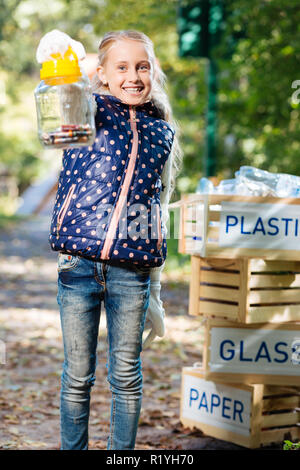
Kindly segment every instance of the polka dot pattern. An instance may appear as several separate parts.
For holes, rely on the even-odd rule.
[[[148,266],[160,266],[166,257],[167,247],[160,220],[160,207],[158,216],[156,207],[160,205],[159,198],[161,187],[160,176],[171,149],[174,132],[170,125],[162,119],[158,111],[150,101],[136,108],[138,139],[137,155],[131,155],[133,139],[133,135],[129,120],[129,106],[122,103],[116,98],[108,95],[96,95],[97,111],[95,119],[97,132],[94,144],[85,148],[64,150],[62,165],[53,212],[49,242],[53,250],[62,250],[67,253],[80,255],[95,260],[100,259],[108,228],[126,176],[130,159],[135,157],[135,166],[128,189],[126,205],[127,217],[121,217],[109,255],[111,259]]]

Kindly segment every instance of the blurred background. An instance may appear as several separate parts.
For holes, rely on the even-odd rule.
[[[184,158],[172,200],[177,201],[182,194],[196,191],[200,178],[206,176],[218,181],[232,178],[241,165],[248,165],[265,170],[300,175],[300,130],[299,117],[300,83],[300,0],[94,0],[0,0],[0,346],[7,348],[0,358],[0,385],[3,392],[0,398],[0,449],[58,449],[59,421],[59,380],[63,358],[62,342],[57,301],[57,253],[50,250],[48,239],[50,218],[62,151],[43,150],[38,140],[34,91],[40,80],[35,54],[42,36],[53,29],[59,29],[82,43],[88,55],[86,63],[87,71],[93,66],[101,38],[106,31],[132,28],[143,31],[153,40],[157,56],[168,79],[167,86],[173,110],[181,131],[180,137]],[[228,445],[183,428],[179,421],[181,368],[201,361],[204,333],[200,318],[188,315],[190,264],[190,256],[178,254],[178,240],[172,237],[168,239],[168,255],[162,281],[162,298],[166,312],[166,335],[144,352],[145,392],[146,396],[141,415],[137,449],[233,449]],[[90,442],[91,448],[105,449],[108,431],[110,391],[105,386],[106,368],[105,318],[101,315],[98,376],[92,405]]]
[[[187,34],[189,27],[184,16],[189,12],[178,7],[194,4],[188,1],[160,0],[115,0],[55,0],[48,2],[33,0],[0,0],[0,224],[15,216],[28,189],[46,181],[43,191],[47,192],[51,186],[61,162],[61,154],[57,151],[43,150],[38,141],[34,97],[34,90],[39,82],[40,65],[36,62],[35,53],[41,37],[54,28],[63,31],[83,43],[92,63],[102,36],[108,30],[133,28],[145,32],[153,40],[157,56],[168,79],[167,85],[175,116],[181,129],[181,143],[184,154],[183,168],[177,180],[177,185],[173,200],[177,200],[181,193],[194,192],[202,175],[214,176],[218,179],[231,178],[241,165],[249,165],[275,172],[300,174],[299,109],[297,88],[300,89],[300,10],[297,0],[252,0],[210,1],[212,6],[226,6],[225,15],[220,19],[217,8],[215,17],[216,35],[215,47],[209,52],[210,61],[204,52],[194,54]],[[212,151],[207,148],[207,124],[213,137]],[[208,151],[212,160],[208,166],[206,160]],[[214,64],[215,74],[211,75],[210,64]],[[32,205],[27,211],[35,210]]]

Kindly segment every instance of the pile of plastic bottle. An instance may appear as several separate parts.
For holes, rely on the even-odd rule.
[[[238,195],[261,196],[288,197],[300,197],[300,177],[293,175],[281,173],[273,173],[250,166],[242,166],[235,174],[235,178],[222,180],[216,187],[207,177],[202,177],[199,181],[196,191],[199,194],[227,194]]]

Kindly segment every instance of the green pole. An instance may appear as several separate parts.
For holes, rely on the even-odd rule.
[[[204,170],[205,177],[216,176],[216,148],[217,126],[217,66],[216,62],[212,59],[208,59],[207,72],[207,78],[208,100],[206,122],[206,146],[205,153]]]

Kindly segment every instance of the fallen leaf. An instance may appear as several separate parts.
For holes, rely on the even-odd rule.
[[[19,424],[19,419],[18,417],[14,415],[8,415],[10,414],[6,415],[5,414],[4,418],[6,422],[6,424]]]
[[[8,432],[14,435],[19,435],[20,433],[19,429],[15,427],[9,427],[8,430]]]
[[[32,447],[47,447],[48,445],[47,443],[40,441],[35,441],[26,439],[25,441],[24,439],[24,442]]]
[[[8,441],[4,442],[1,446],[0,444],[0,448],[5,449],[9,449],[16,446],[16,441]]]

